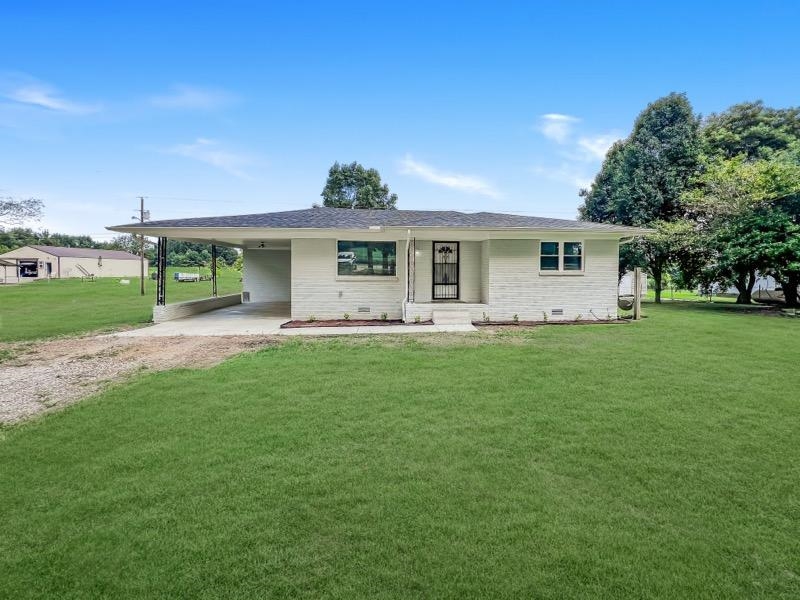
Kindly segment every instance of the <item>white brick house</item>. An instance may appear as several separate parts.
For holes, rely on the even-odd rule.
[[[286,303],[292,319],[341,319],[345,313],[360,319],[446,319],[448,315],[464,319],[521,320],[603,319],[617,315],[619,245],[649,230],[604,224],[493,213],[314,208],[302,210],[250,215],[160,221],[109,227],[115,231],[237,247],[243,249],[243,302]]]

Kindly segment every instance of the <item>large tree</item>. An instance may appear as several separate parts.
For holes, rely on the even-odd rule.
[[[375,169],[368,169],[356,162],[348,164],[341,164],[337,162],[330,168],[325,187],[321,194],[324,206],[331,207],[361,209],[396,209],[397,195],[389,191],[388,185],[382,183],[379,172]]]
[[[775,109],[764,106],[762,101],[737,103],[721,113],[709,115],[704,121],[702,129],[705,150],[708,155],[721,156],[728,159],[743,156],[748,160],[766,157],[772,151],[778,151],[788,149],[794,141],[800,139],[800,108]]]
[[[757,274],[772,274],[783,283],[789,306],[796,302],[797,273],[795,251],[796,239],[792,232],[800,221],[800,212],[797,206],[800,189],[800,108],[770,109],[758,101],[734,105],[725,111],[707,118],[701,128],[704,157],[694,188],[684,197],[707,243],[711,258],[707,270],[719,284],[736,286],[738,293],[737,302],[749,303]]]
[[[636,120],[630,136],[612,147],[591,187],[580,192],[585,201],[579,209],[581,219],[635,226],[657,226],[664,230],[664,224],[682,219],[684,215],[682,199],[697,169],[700,152],[699,123],[685,94],[673,93],[648,105]],[[646,238],[633,247],[639,252],[631,252],[627,248],[622,254],[622,268],[635,265],[634,256],[645,257],[648,269],[654,281],[656,303],[661,301],[662,282],[666,267],[675,260],[674,243],[675,231],[670,230],[650,241]]]
[[[704,161],[702,172],[696,179],[696,187],[685,195],[685,201],[696,219],[698,229],[703,235],[710,257],[710,269],[716,272],[716,280],[724,285],[733,285],[738,289],[737,303],[749,304],[757,273],[775,272],[792,273],[791,246],[786,245],[786,238],[792,230],[794,199],[800,195],[800,164],[792,151],[770,152],[764,158],[748,159],[745,153],[728,160],[720,155]]]

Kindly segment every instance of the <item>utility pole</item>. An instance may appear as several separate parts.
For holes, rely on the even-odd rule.
[[[145,255],[145,237],[142,233],[140,236],[140,295],[145,296],[145,273],[146,271],[145,266],[146,262]],[[145,197],[139,195],[140,205],[138,210],[138,219],[140,223],[143,223],[150,218],[149,211],[144,210],[144,201]],[[133,217],[135,221],[137,217]]]

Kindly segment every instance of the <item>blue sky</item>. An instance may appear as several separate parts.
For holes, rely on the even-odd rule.
[[[5,2],[0,10],[0,196],[41,197],[47,204],[42,225],[54,231],[110,237],[103,227],[129,221],[142,194],[155,219],[305,208],[317,201],[331,163],[354,160],[378,169],[404,208],[505,211],[573,219],[580,187],[592,179],[610,142],[627,134],[636,115],[649,102],[672,91],[686,92],[698,113],[708,114],[744,100],[761,99],[774,107],[800,104],[800,47],[797,43],[800,2],[541,2],[246,3],[230,2],[72,3]]]

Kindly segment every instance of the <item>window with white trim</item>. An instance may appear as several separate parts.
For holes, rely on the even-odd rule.
[[[341,276],[395,276],[397,259],[396,242],[339,241],[337,245],[337,274]]]
[[[559,242],[541,242],[540,247],[540,269],[544,271],[558,271],[560,268],[560,246]]]
[[[549,272],[578,272],[583,271],[583,242],[571,241],[573,242],[564,242],[542,241],[540,244],[540,271]]]

